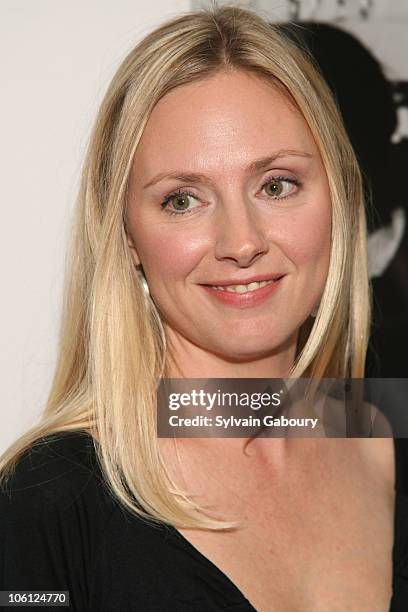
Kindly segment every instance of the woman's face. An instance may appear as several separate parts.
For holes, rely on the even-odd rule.
[[[131,174],[127,214],[128,241],[136,264],[142,264],[152,297],[163,316],[169,333],[182,342],[191,343],[215,354],[238,360],[266,357],[296,343],[298,330],[322,295],[328,270],[331,236],[331,206],[327,179],[317,147],[303,117],[275,86],[255,75],[242,72],[221,72],[207,80],[179,87],[162,98],[155,107],[148,121],[136,153]]]

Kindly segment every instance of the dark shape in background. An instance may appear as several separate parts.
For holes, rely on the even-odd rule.
[[[407,215],[408,193],[405,180],[408,173],[408,137],[395,144],[390,140],[397,127],[397,106],[408,106],[408,82],[389,82],[385,76],[380,64],[365,46],[349,33],[326,23],[303,22],[296,24],[280,24],[281,30],[303,48],[307,49],[319,67],[336,99],[363,173],[364,187],[367,197],[367,216],[369,233],[391,223],[391,213],[398,208],[403,208]],[[372,279],[374,306],[372,332],[365,375],[369,377],[390,378],[408,377],[408,360],[406,354],[408,342],[408,238],[407,229],[394,257],[381,277]]]

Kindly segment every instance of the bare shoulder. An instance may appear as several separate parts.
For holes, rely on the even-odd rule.
[[[362,438],[358,439],[358,443],[361,455],[374,479],[379,481],[392,490],[394,489],[395,479],[395,452],[394,439],[391,437],[373,437],[371,438]]]
[[[360,409],[360,417],[364,417],[364,431],[372,437],[362,437],[348,438],[348,442],[355,446],[362,462],[363,467],[367,472],[368,476],[391,491],[394,487],[395,479],[395,449],[392,429],[388,420],[376,406],[367,402],[362,402]],[[329,397],[325,402],[325,419],[326,431],[330,425],[329,431],[335,431],[346,436],[344,402]]]

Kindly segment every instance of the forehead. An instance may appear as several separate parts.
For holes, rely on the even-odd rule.
[[[149,118],[136,152],[135,163],[137,173],[152,172],[160,168],[172,169],[181,167],[215,171],[238,168],[264,154],[268,155],[280,149],[297,149],[315,153],[316,145],[306,122],[300,112],[286,95],[272,83],[254,74],[235,71],[231,72],[221,72],[205,80],[178,87],[167,94],[156,104]]]

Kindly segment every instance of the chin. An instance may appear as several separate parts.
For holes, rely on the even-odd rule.
[[[212,352],[229,361],[240,362],[248,362],[266,358],[275,354],[285,349],[287,344],[283,338],[277,338],[267,341],[264,336],[261,338],[250,338],[237,335],[233,340],[230,338],[220,346],[218,341]]]

